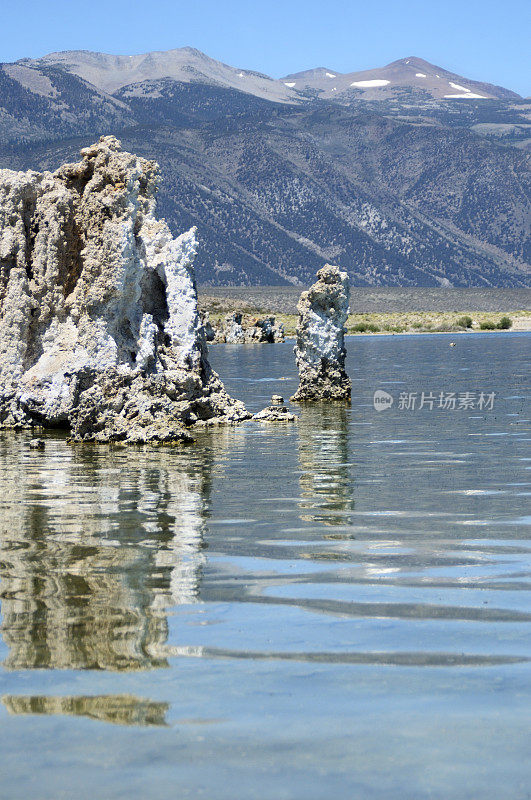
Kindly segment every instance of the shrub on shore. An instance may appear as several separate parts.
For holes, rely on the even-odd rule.
[[[380,327],[373,323],[365,322],[360,322],[351,327],[352,332],[357,332],[361,333],[370,332],[374,333],[380,331]]]
[[[486,320],[480,323],[480,329],[483,330],[506,330],[512,328],[512,321],[509,317],[503,316],[497,324],[491,320]]]
[[[471,317],[467,315],[465,315],[456,320],[456,324],[457,326],[465,328],[471,328],[473,323],[473,321]]]

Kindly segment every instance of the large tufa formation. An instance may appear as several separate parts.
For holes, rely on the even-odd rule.
[[[196,248],[195,228],[174,240],[165,221],[154,218],[158,164],[122,151],[120,142],[109,135],[82,151],[82,161],[64,165],[55,173],[0,171],[0,425],[14,427],[37,424],[70,427],[75,440],[173,441],[190,439],[184,428],[195,423],[235,421],[249,416],[241,403],[230,398],[208,362],[192,266]]]
[[[351,392],[351,382],[345,371],[345,360],[346,352],[344,343],[345,325],[348,316],[349,296],[348,275],[335,266],[325,265],[317,274],[318,281],[307,291],[302,293],[298,305],[299,319],[296,334],[296,345],[294,350],[299,371],[300,384],[298,390],[291,399],[297,402],[331,400],[350,400]]]

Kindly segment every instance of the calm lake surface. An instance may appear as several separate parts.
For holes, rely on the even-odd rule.
[[[199,435],[197,446],[173,450],[69,446],[61,435],[47,434],[45,451],[29,451],[27,434],[0,434],[0,797],[5,800],[206,798],[210,800],[322,800],[326,798],[530,799],[530,525],[531,468],[529,386],[530,334],[489,334],[349,338],[349,371],[353,379],[353,405],[301,408],[298,424],[247,424]],[[297,388],[291,344],[211,347],[211,360],[230,392],[258,411],[274,392],[288,397]],[[440,392],[471,393],[463,408],[437,408]],[[372,396],[378,388],[394,396],[392,407],[376,412]],[[400,393],[417,393],[415,409],[401,408]],[[437,400],[418,408],[422,391]]]

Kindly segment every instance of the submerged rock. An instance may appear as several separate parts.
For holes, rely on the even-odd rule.
[[[196,249],[195,228],[174,239],[165,221],[155,219],[155,196],[158,174],[157,164],[121,150],[120,142],[109,135],[81,152],[82,160],[45,173],[0,170],[0,425],[14,427],[37,424],[70,427],[74,440],[178,441],[191,439],[184,429],[198,420],[236,421],[249,417],[242,403],[231,399],[209,365],[192,264]]]
[[[345,325],[348,316],[349,296],[348,275],[335,266],[327,265],[317,272],[317,282],[312,285],[308,291],[302,293],[298,305],[299,319],[296,334],[296,345],[294,349],[299,373],[299,388],[291,400],[300,402],[330,400],[351,400],[351,382],[345,371],[345,359],[346,353],[344,341]]]

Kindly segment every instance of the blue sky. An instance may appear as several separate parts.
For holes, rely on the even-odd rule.
[[[252,0],[143,0],[92,0],[82,3],[77,0],[27,0],[21,3],[3,0],[0,18],[0,61],[11,61],[25,56],[36,57],[55,50],[84,49],[123,54],[169,49],[189,45],[231,65],[262,71],[276,77],[317,66],[324,66],[343,72],[380,66],[398,58],[415,55],[465,76],[503,85],[526,96],[531,94],[529,59],[531,20],[529,0],[443,0],[408,0],[374,0],[343,2],[336,0],[302,0],[257,3]]]

